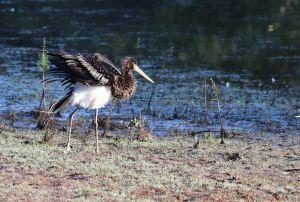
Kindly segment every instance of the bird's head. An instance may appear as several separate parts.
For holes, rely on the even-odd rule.
[[[140,74],[142,76],[147,80],[152,83],[154,83],[154,81],[143,72],[137,65],[137,63],[136,59],[135,59],[131,57],[125,57],[122,61],[122,66],[129,70],[133,70]]]

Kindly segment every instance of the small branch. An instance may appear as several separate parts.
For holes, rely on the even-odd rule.
[[[300,172],[300,168],[297,168],[293,169],[287,169],[283,171],[287,172]]]
[[[163,52],[163,55],[164,57],[162,66],[160,70],[160,73],[158,74],[157,81],[154,85],[153,89],[149,98],[147,109],[147,113],[149,113],[150,115],[151,109],[150,111],[151,104],[156,88],[157,84],[160,80],[160,76],[159,75],[161,75],[163,70],[164,70],[165,66],[167,61],[166,60],[167,57],[171,57],[173,55],[174,49],[172,46],[171,48],[170,48]]]
[[[204,85],[204,94],[205,108],[205,124],[207,127],[208,123],[208,109],[207,94],[207,83],[205,78]]]
[[[156,83],[155,83],[152,91],[150,97],[148,101],[147,112],[148,113],[152,112],[151,111],[150,109],[152,98],[153,98],[156,87],[157,86]]]
[[[225,130],[224,132],[223,123],[223,119],[221,109],[220,98],[220,94],[218,86],[216,84],[212,78],[210,78],[212,85],[213,90],[214,92],[214,96],[217,102],[218,111],[220,124],[220,132],[221,140],[220,144],[224,144]]]
[[[51,112],[43,110],[34,110],[34,112],[42,113],[51,114],[56,114],[56,112]]]
[[[193,131],[189,133],[189,135],[193,135],[205,133],[210,132],[215,132],[215,133],[220,131],[205,130],[201,130],[203,131]]]

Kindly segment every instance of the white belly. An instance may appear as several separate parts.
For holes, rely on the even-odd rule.
[[[112,100],[111,87],[105,86],[87,86],[80,83],[76,83],[69,102],[72,105],[78,106],[84,108],[95,109],[104,107],[108,102]]]

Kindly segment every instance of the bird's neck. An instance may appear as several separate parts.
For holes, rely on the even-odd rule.
[[[136,89],[136,83],[135,79],[132,74],[131,71],[126,68],[125,69],[122,65],[121,70],[121,76],[115,76],[115,78],[112,87],[112,92],[113,96],[117,99],[126,99],[130,98],[135,91]]]

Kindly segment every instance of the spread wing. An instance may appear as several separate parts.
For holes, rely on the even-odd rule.
[[[48,53],[49,59],[56,67],[48,71],[48,75],[50,76],[50,81],[48,78],[47,82],[60,81],[67,89],[77,82],[87,85],[92,85],[107,86],[112,84],[114,76],[117,75],[121,76],[120,70],[114,66],[112,62],[102,55],[98,53],[92,54],[88,54],[72,53],[64,51],[58,54],[52,53]]]

